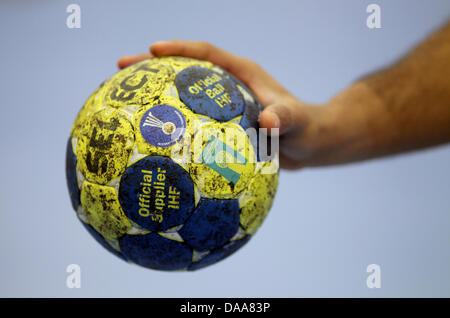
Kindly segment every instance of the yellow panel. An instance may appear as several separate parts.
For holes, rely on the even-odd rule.
[[[192,161],[189,166],[189,171],[194,181],[201,192],[212,198],[221,198],[226,199],[236,197],[247,185],[250,180],[254,175],[256,158],[255,153],[247,135],[241,126],[235,124],[230,122],[224,123],[213,122],[205,125],[195,134],[192,144]]]
[[[85,181],[82,185],[81,192],[81,199],[82,211],[90,225],[94,227],[105,239],[113,240],[118,238],[125,234],[128,230],[132,228],[132,225],[124,213],[121,207],[116,194],[115,188],[107,186],[102,186]]]
[[[244,227],[248,234],[254,234],[261,225],[266,217],[272,205],[274,197],[275,196],[278,184],[278,172],[271,174],[261,174],[261,168],[250,182],[239,201],[241,209],[240,222]],[[263,164],[264,168],[272,163],[268,162]]]
[[[84,105],[79,112],[73,125],[71,132],[71,136],[78,138],[81,130],[86,120],[96,112],[102,108],[103,104],[103,97],[105,89],[104,88],[104,83],[102,83],[94,92],[88,99]]]
[[[129,155],[134,145],[134,134],[132,125],[125,115],[113,108],[108,107],[101,110],[86,120],[77,142],[76,153],[78,160],[78,167],[81,171],[87,180],[101,184],[106,184],[121,175],[124,171],[127,165]]]
[[[162,96],[166,89],[172,85],[175,75],[175,71],[171,65],[159,59],[149,59],[135,64],[116,73],[111,79],[106,91],[105,100],[106,104],[115,107],[138,106],[144,106],[160,96]]]

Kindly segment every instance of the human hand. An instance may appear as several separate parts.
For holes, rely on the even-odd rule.
[[[151,54],[145,54],[123,57],[118,61],[119,68],[124,68],[139,61],[153,57],[168,56],[184,56],[209,61],[223,68],[235,76],[251,89],[262,105],[264,109],[259,118],[260,127],[267,128],[268,134],[272,135],[279,134],[280,166],[286,169],[296,169],[306,166],[326,165],[332,163],[334,159],[331,150],[336,148],[336,140],[337,136],[333,130],[334,124],[334,112],[327,106],[317,106],[305,104],[296,98],[255,62],[248,59],[239,57],[205,42],[197,42],[176,40],[167,42],[156,42],[150,48]],[[278,131],[272,130],[278,127]]]

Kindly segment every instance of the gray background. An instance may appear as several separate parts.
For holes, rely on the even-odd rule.
[[[250,243],[230,258],[209,268],[193,273],[164,273],[126,264],[108,253],[94,241],[77,220],[71,207],[65,183],[64,168],[65,144],[75,115],[87,97],[101,81],[115,72],[117,59],[123,55],[145,52],[151,42],[175,38],[207,40],[237,54],[254,59],[299,97],[308,102],[323,102],[361,76],[394,61],[449,17],[450,1],[228,1],[77,1],[82,10],[82,28],[74,31],[66,27],[66,7],[73,1],[9,1],[0,3],[0,59],[1,103],[0,130],[1,168],[0,296],[53,296],[238,297],[360,296],[364,297],[399,296],[450,296],[450,180],[450,150],[448,146],[391,158],[339,167],[307,169],[293,173],[282,172],[279,190],[272,210],[263,226]],[[382,11],[382,29],[370,30],[365,25],[367,4],[380,3]],[[80,264],[82,271],[82,289],[67,289],[66,284],[66,266],[72,263]],[[381,264],[382,289],[366,288],[366,266],[372,263]]]

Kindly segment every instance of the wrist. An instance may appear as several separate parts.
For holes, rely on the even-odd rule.
[[[389,118],[383,118],[387,116],[382,110],[384,107],[381,101],[371,89],[363,82],[357,82],[333,98],[325,104],[329,119],[328,118],[330,128],[333,132],[332,141],[336,163],[343,163],[356,161],[366,159],[376,155],[378,144],[385,134],[383,133],[388,125]]]

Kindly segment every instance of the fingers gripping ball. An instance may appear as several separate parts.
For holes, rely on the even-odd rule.
[[[259,142],[250,131],[258,128],[257,120],[261,109],[259,102],[245,85],[222,69],[208,62],[179,57],[164,57],[142,61],[119,72],[102,84],[88,99],[75,120],[66,147],[66,178],[72,205],[83,225],[97,242],[113,254],[129,262],[153,269],[170,271],[195,270],[206,267],[228,257],[247,243],[263,222],[271,207],[278,183],[278,169],[267,169],[273,163],[259,161]]]

